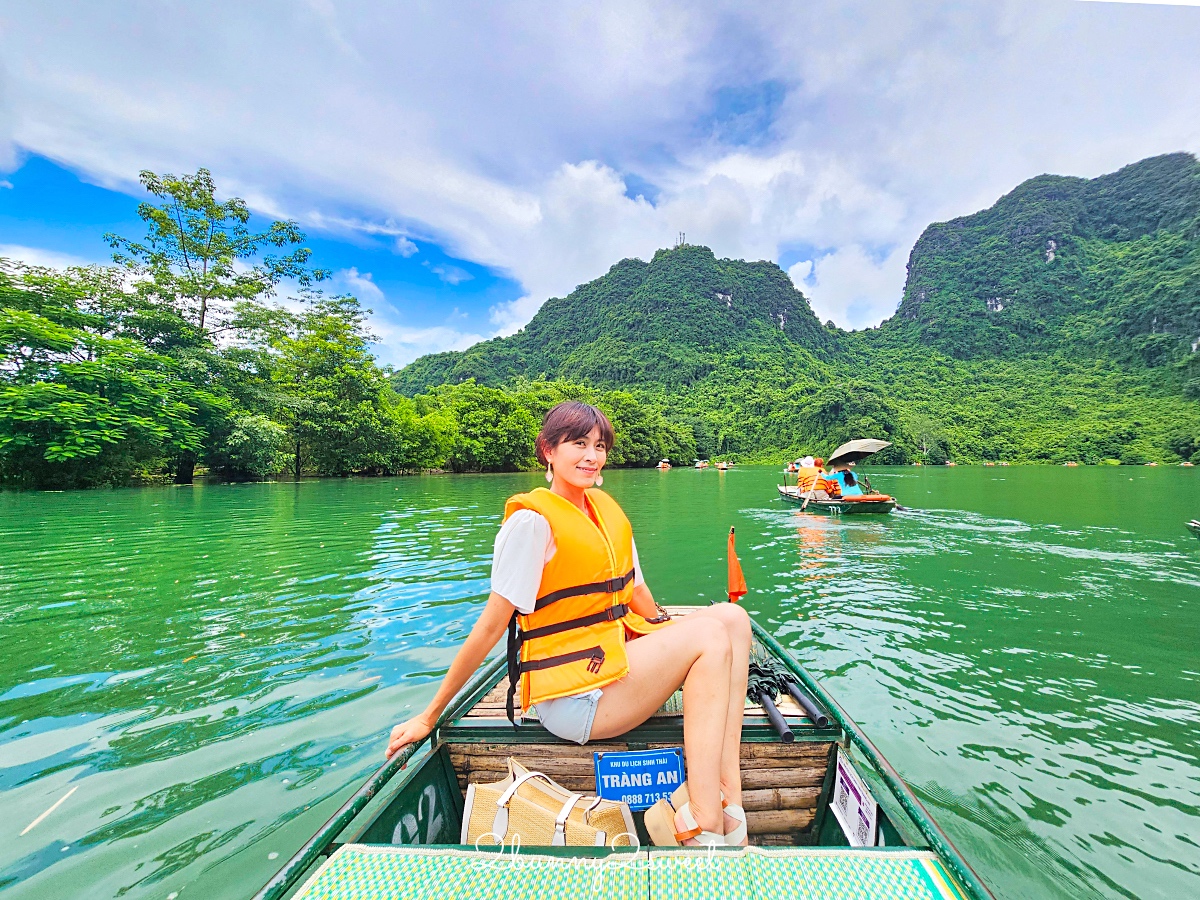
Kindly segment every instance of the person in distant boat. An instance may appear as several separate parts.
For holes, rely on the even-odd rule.
[[[510,680],[509,711],[534,709],[541,724],[557,736],[578,743],[616,737],[645,722],[682,685],[684,700],[684,747],[688,776],[686,798],[675,810],[664,800],[646,813],[646,825],[656,843],[746,844],[745,813],[741,806],[740,741],[752,630],[745,610],[733,603],[714,604],[674,621],[658,607],[643,578],[630,523],[615,500],[596,488],[614,439],[612,425],[602,411],[581,402],[559,403],[546,414],[535,447],[551,486],[510,497],[495,544],[491,592],[484,608],[425,711],[392,729],[387,756],[427,736],[444,710],[507,630]]]
[[[842,496],[862,496],[864,492],[851,467],[853,463],[838,466],[827,477],[840,485]]]

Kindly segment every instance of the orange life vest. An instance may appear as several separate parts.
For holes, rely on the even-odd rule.
[[[826,478],[822,470],[814,466],[809,467],[800,467],[797,472],[797,485],[801,493],[811,490],[823,490],[831,497],[841,498],[841,485],[834,479]]]
[[[605,686],[627,675],[628,668],[625,644],[628,635],[645,634],[667,624],[645,619],[630,609],[634,578],[632,531],[629,521],[617,503],[601,490],[589,489],[585,495],[595,520],[568,500],[543,487],[514,496],[506,502],[505,519],[520,509],[529,509],[547,518],[557,549],[544,568],[533,613],[514,615],[509,628],[508,657],[510,687],[507,702],[508,717],[514,719],[514,694],[519,681],[521,693],[520,708],[524,710],[541,701],[572,695]]]

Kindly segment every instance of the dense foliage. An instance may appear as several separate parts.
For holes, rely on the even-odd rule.
[[[394,376],[394,385],[405,394],[467,379],[501,387],[520,377],[562,379],[622,388],[692,432],[698,454],[766,461],[799,451],[827,452],[844,439],[871,436],[894,441],[881,462],[972,460],[1135,462],[1200,457],[1200,215],[1200,165],[1187,153],[1149,159],[1094,180],[1045,176],[1029,180],[983,213],[929,227],[913,249],[904,298],[895,316],[880,327],[850,334],[819,323],[803,297],[774,263],[719,260],[705,247],[685,246],[658,252],[652,261],[626,260],[565,298],[550,299],[522,332],[459,352],[424,357]]]
[[[142,176],[155,202],[140,206],[148,234],[140,241],[110,235],[118,266],[51,271],[0,260],[0,483],[51,488],[121,483],[153,476],[189,482],[197,465],[231,479],[310,474],[382,474],[421,470],[502,471],[533,466],[532,441],[544,411],[564,398],[593,402],[610,414],[619,438],[609,461],[634,466],[707,457],[770,461],[802,452],[825,453],[852,437],[880,437],[893,442],[879,462],[970,460],[1126,462],[1200,458],[1200,165],[1188,154],[1152,158],[1098,179],[1035,177],[982,213],[929,227],[913,249],[904,297],[896,315],[880,327],[852,334],[819,322],[801,293],[774,263],[718,259],[707,248],[686,245],[657,252],[651,261],[625,260],[565,298],[550,299],[522,332],[459,352],[428,356],[393,374],[376,365],[363,311],[354,297],[325,297],[296,224],[281,221],[256,234],[242,200],[215,201],[211,176]],[[301,285],[301,295],[280,306],[274,293],[284,280]]]

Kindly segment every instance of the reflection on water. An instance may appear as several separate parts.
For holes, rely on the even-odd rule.
[[[381,739],[396,720],[424,704],[481,607],[503,497],[537,484],[536,476],[420,478],[0,496],[0,783],[9,838],[0,844],[0,884],[13,897],[115,896],[160,897],[189,888],[210,897],[248,897],[380,761]],[[910,782],[999,897],[1171,897],[1200,895],[1200,696],[1197,657],[1200,544],[1181,529],[1197,491],[1193,472],[1032,469],[879,472],[879,481],[911,509],[885,517],[812,515],[778,503],[770,469],[613,473],[606,480],[633,520],[648,583],[663,603],[702,602],[723,596],[725,532],[736,524],[752,612],[824,680]]]

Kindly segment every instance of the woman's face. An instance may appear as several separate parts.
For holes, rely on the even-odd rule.
[[[547,459],[551,466],[554,477],[582,489],[590,488],[606,462],[607,448],[600,435],[599,428],[594,428],[587,436],[572,440],[565,440],[547,454]]]

